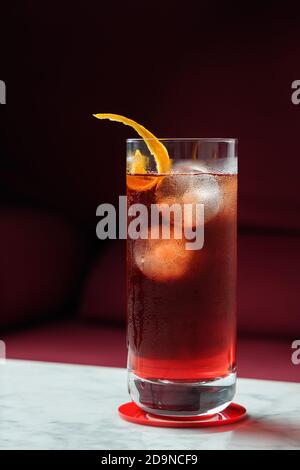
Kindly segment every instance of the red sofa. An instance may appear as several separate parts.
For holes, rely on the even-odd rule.
[[[2,204],[0,211],[0,338],[6,340],[8,357],[15,358],[120,366],[127,364],[124,324],[124,259],[119,242],[100,242],[95,238],[96,206],[102,202],[115,202],[118,194],[124,194],[125,166],[124,138],[135,135],[120,125],[98,121],[90,116],[94,112],[118,112],[138,120],[160,136],[233,136],[239,139],[239,188],[238,363],[240,376],[300,381],[300,367],[291,363],[291,342],[300,338],[300,322],[298,293],[300,256],[299,127],[299,108],[291,103],[291,83],[295,78],[295,64],[299,64],[298,35],[299,26],[293,11],[289,22],[279,7],[252,7],[246,15],[233,5],[198,2],[199,13],[173,9],[171,17],[167,6],[156,9],[124,5],[116,16],[114,4],[100,5],[98,11],[87,9],[89,21],[82,21],[83,11],[61,6],[59,17],[55,8],[33,13],[26,4],[14,18],[15,29],[21,34],[13,37],[19,60],[10,60],[16,54],[7,54],[9,68],[3,64],[10,92],[7,106],[1,108],[0,142],[4,157],[1,153],[0,190]],[[161,34],[151,34],[156,23]]]

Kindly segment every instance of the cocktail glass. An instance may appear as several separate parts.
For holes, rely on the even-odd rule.
[[[135,204],[141,204],[148,209],[147,228],[141,227],[141,237],[127,238],[128,348],[128,385],[132,400],[145,411],[164,416],[206,416],[222,411],[230,404],[235,394],[236,374],[236,219],[237,197],[237,143],[235,139],[159,139],[167,149],[172,161],[169,173],[157,174],[155,162],[143,139],[127,139],[127,195],[129,208]],[[197,249],[188,248],[184,228],[202,233],[204,238]],[[132,173],[132,160],[137,153],[144,158],[143,173]],[[170,209],[174,203],[182,209],[182,227],[178,228],[178,220]],[[170,237],[164,238],[162,234],[164,226],[170,224]],[[154,219],[151,214],[151,207],[159,211],[159,219]],[[184,205],[192,207],[190,211],[184,212]],[[203,212],[197,212],[197,207],[204,208]],[[132,216],[128,216],[128,225],[132,220]]]

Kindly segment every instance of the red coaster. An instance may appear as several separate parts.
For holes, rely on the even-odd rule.
[[[246,417],[246,410],[243,406],[233,403],[232,403],[224,410],[216,414],[204,417],[177,418],[173,417],[165,417],[152,414],[146,412],[140,408],[133,402],[129,402],[122,405],[118,408],[119,416],[123,419],[132,423],[150,426],[176,428],[192,428],[217,426],[234,423],[243,419]]]

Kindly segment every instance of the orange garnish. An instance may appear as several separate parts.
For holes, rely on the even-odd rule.
[[[158,177],[154,175],[147,175],[147,157],[141,153],[139,149],[137,149],[132,159],[129,163],[129,174],[127,174],[127,187],[132,190],[139,191],[146,191],[150,189],[157,184],[157,182],[163,177]]]
[[[170,161],[169,156],[167,150],[163,144],[149,131],[144,127],[133,120],[120,115],[107,113],[102,113],[98,114],[94,114],[94,117],[101,119],[108,119],[114,121],[120,122],[133,128],[144,140],[150,152],[153,156],[155,160],[157,168],[158,173],[165,173],[169,171],[170,165]]]
[[[138,191],[145,191],[149,190],[155,186],[160,178],[156,176],[146,175],[135,175],[127,174],[126,178],[127,188],[131,190]]]
[[[146,156],[141,153],[139,149],[137,149],[133,157],[130,167],[130,173],[135,174],[146,174],[147,172],[146,167],[147,163],[147,159]]]

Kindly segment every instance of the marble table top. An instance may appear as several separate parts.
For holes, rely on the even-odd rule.
[[[118,405],[128,401],[126,381],[126,373],[125,369],[8,360],[0,366],[0,449],[42,449],[149,450],[244,449],[300,449],[300,384],[292,383],[242,379],[238,380],[238,391],[235,401],[247,407],[249,418],[243,422],[218,428],[194,429],[178,429],[154,428],[136,425],[122,421],[117,414]]]

